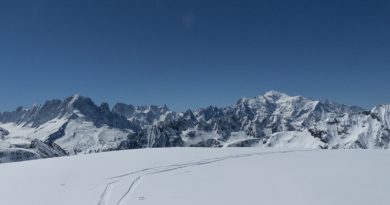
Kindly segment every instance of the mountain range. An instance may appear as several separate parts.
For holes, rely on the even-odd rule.
[[[62,100],[50,100],[41,105],[37,105],[30,108],[19,107],[13,111],[0,113],[0,162],[6,162],[108,151],[117,150],[160,147],[278,147],[320,149],[343,149],[356,148],[360,149],[379,148],[388,148],[390,140],[390,105],[381,105],[368,110],[355,106],[348,106],[327,100],[323,101],[312,100],[301,96],[292,96],[276,91],[270,91],[253,98],[241,98],[234,105],[223,107],[211,106],[195,110],[188,110],[184,112],[176,112],[165,106],[137,106],[120,103],[116,104],[110,109],[107,103],[96,105],[90,98],[77,95],[72,96]]]

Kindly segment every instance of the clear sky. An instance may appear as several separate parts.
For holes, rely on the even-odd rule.
[[[252,97],[270,90],[278,90],[293,95],[301,95],[315,99],[331,99],[342,103],[360,105],[368,108],[377,104],[390,103],[390,1],[347,0],[309,0],[305,1],[283,0],[239,0],[132,0],[123,1],[95,0],[0,0],[0,110],[11,110],[20,105],[26,106],[56,98],[61,99],[76,93],[90,97],[97,102],[125,102],[131,104],[166,104],[173,109],[181,110],[209,105],[230,105],[243,96]]]

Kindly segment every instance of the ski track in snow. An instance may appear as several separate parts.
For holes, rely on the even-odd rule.
[[[314,150],[309,150],[304,150],[279,151],[273,152],[263,152],[246,154],[232,155],[222,157],[206,159],[201,160],[197,161],[184,163],[161,166],[152,167],[130,172],[115,176],[107,178],[106,181],[105,188],[102,193],[97,205],[110,205],[110,197],[112,189],[115,188],[115,184],[116,184],[132,177],[135,176],[129,185],[128,188],[120,198],[115,204],[120,205],[124,203],[126,198],[129,200],[131,197],[142,178],[146,177],[148,175],[153,175],[172,171],[189,167],[205,165],[218,162],[227,160],[247,157],[267,155],[276,154],[281,154],[295,152],[313,151]]]
[[[141,176],[139,176],[133,180],[128,189],[122,196],[118,201],[118,202],[115,204],[120,205],[123,199],[130,194],[131,194],[132,191],[134,191],[134,189],[137,185],[140,180],[141,180]]]
[[[105,188],[103,192],[100,197],[98,202],[97,205],[108,205],[109,200],[110,196],[111,188],[112,190],[111,186],[114,184],[119,182],[121,180],[117,180],[117,181],[110,182],[105,185]]]

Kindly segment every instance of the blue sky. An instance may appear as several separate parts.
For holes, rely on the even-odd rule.
[[[0,5],[0,66],[1,76],[0,85],[1,101],[0,110],[11,110],[20,105],[27,106],[54,98],[63,98],[76,93],[90,97],[97,102],[125,102],[131,104],[166,104],[173,109],[181,110],[209,105],[230,105],[243,96],[252,97],[270,90],[278,90],[293,95],[301,95],[315,99],[331,99],[342,103],[360,105],[368,108],[377,104],[390,103],[390,1],[331,0],[327,1],[301,1],[287,0],[283,1],[213,0],[141,0],[127,1],[71,0],[67,1],[39,0],[1,0]]]

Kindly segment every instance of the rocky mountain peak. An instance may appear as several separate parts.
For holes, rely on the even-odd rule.
[[[152,105],[136,106],[128,104],[120,103],[118,103],[113,106],[112,112],[125,117],[130,121],[139,124],[143,127],[158,123],[158,122],[162,121],[175,119],[178,115],[177,113],[169,109],[166,105],[162,106]]]

